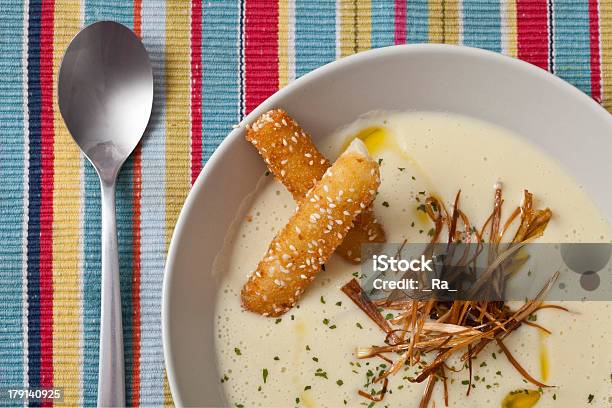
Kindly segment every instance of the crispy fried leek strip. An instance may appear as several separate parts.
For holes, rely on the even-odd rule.
[[[446,371],[461,371],[448,366],[447,361],[452,354],[461,353],[460,358],[468,367],[468,396],[471,388],[473,366],[472,361],[488,344],[496,344],[524,379],[539,387],[549,387],[529,374],[514,357],[502,341],[524,324],[531,325],[550,334],[548,329],[526,320],[530,315],[544,308],[552,308],[568,312],[563,306],[543,304],[543,299],[560,275],[556,271],[532,301],[526,302],[516,310],[512,310],[503,301],[417,301],[400,297],[393,293],[386,299],[370,302],[372,306],[362,308],[370,318],[377,323],[386,334],[385,345],[357,348],[356,357],[360,359],[386,356],[386,360],[396,358],[376,380],[386,380],[406,364],[415,365],[426,354],[435,352],[435,359],[423,367],[412,382],[427,382],[419,406],[424,408],[429,405],[435,385],[439,380],[443,380],[445,405],[449,405]],[[516,254],[518,248],[542,236],[552,215],[551,209],[535,209],[533,205],[533,195],[525,190],[522,204],[513,210],[504,223],[501,218],[503,200],[500,182],[496,187],[492,213],[480,230],[473,227],[459,206],[460,193],[456,195],[452,211],[448,212],[443,203],[434,197],[429,197],[422,208],[434,224],[435,229],[430,245],[441,242],[444,230],[448,236],[448,243],[463,242],[474,242],[481,251],[483,242],[488,241],[491,247],[489,269],[473,284],[477,289],[492,284],[496,290],[502,290],[508,276],[498,272],[511,263],[519,264],[525,261]],[[351,284],[351,299],[368,298],[354,279]],[[382,315],[378,308],[393,310],[399,313],[392,319],[381,323]],[[504,238],[513,224],[518,224],[510,242],[504,242]],[[471,265],[475,261],[476,255],[461,258],[462,264]],[[389,333],[396,333],[395,341],[389,341]]]

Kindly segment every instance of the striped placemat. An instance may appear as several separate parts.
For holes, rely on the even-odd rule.
[[[164,371],[160,328],[161,288],[165,255],[177,216],[193,181],[232,125],[279,88],[322,64],[366,49],[404,43],[441,42],[482,47],[529,61],[567,80],[612,110],[612,0],[268,0],[166,1],[118,0],[1,0],[0,11],[0,387],[63,387],[66,405],[94,405],[96,400],[100,290],[100,196],[98,182],[90,164],[80,155],[60,117],[55,95],[58,67],[67,44],[80,28],[98,20],[112,19],[132,28],[142,39],[151,56],[155,73],[155,105],[147,136],[121,173],[117,194],[117,221],[122,279],[128,404],[154,406],[172,403]]]

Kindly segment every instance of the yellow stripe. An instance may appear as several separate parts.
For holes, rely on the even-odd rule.
[[[429,0],[428,6],[429,16],[429,42],[436,43],[459,44],[459,0]]]
[[[82,364],[81,345],[82,336],[81,317],[81,309],[82,305],[80,267],[79,263],[81,248],[79,241],[81,221],[81,162],[80,153],[64,124],[57,103],[57,81],[60,63],[64,52],[70,41],[80,28],[81,22],[80,3],[72,0],[55,0],[53,73],[54,83],[54,169],[53,226],[53,285],[54,289],[53,324],[54,387],[64,388],[64,404],[70,406],[81,406],[81,368]]]
[[[507,18],[506,22],[506,28],[507,32],[506,39],[506,47],[508,55],[516,58],[518,56],[517,47],[517,31],[516,8],[516,0],[513,0],[505,2]]]
[[[459,0],[445,0],[443,4],[443,13],[444,35],[444,42],[447,44],[459,44]]]
[[[190,9],[184,6],[184,2],[180,0],[170,0],[167,5],[166,48],[166,178],[166,248],[168,247],[177,218],[190,187],[190,40],[188,27],[190,27]]]
[[[357,16],[356,33],[357,51],[359,52],[371,49],[371,34],[372,30],[371,23],[371,0],[356,0],[357,11],[356,9]]]
[[[600,11],[600,41],[602,60],[602,81],[603,86],[602,93],[603,104],[606,109],[612,112],[612,0],[601,0],[599,5]]]
[[[278,9],[279,13],[278,22],[278,56],[279,62],[278,66],[279,76],[279,88],[284,87],[288,82],[288,28],[289,0],[278,0]]]
[[[356,34],[356,6],[354,0],[340,0],[340,56],[342,57],[350,55],[357,51]]]
[[[429,0],[428,4],[429,20],[429,42],[436,43],[442,43],[444,39],[443,37],[444,31],[443,10],[442,0]]]
[[[166,202],[166,222],[165,241],[167,250],[181,208],[190,188],[190,121],[190,30],[190,8],[181,0],[168,0],[166,8],[167,12],[166,21],[166,90],[166,172],[165,176]],[[164,403],[167,407],[173,405],[166,376],[164,382]]]

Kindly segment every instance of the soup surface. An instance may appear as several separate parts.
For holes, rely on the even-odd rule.
[[[371,402],[356,394],[384,362],[380,359],[358,360],[354,357],[355,347],[382,343],[385,335],[339,289],[361,269],[334,255],[306,292],[299,305],[277,320],[243,311],[240,304],[240,290],[264,253],[276,232],[287,222],[295,207],[292,197],[272,176],[263,175],[255,191],[244,203],[217,259],[214,272],[221,289],[217,300],[216,343],[219,372],[230,406],[259,407],[320,407],[367,406]],[[608,222],[580,186],[551,159],[511,132],[487,123],[459,115],[431,112],[381,113],[367,115],[318,143],[319,149],[330,159],[335,158],[353,137],[364,140],[372,156],[380,160],[382,182],[374,206],[377,218],[385,228],[389,242],[427,242],[430,223],[417,208],[422,193],[437,195],[448,204],[461,188],[463,210],[476,225],[482,225],[491,210],[494,184],[502,180],[506,214],[519,204],[524,188],[535,194],[537,208],[550,207],[554,214],[541,242],[611,242],[612,233]],[[552,335],[542,336],[537,329],[524,326],[509,336],[506,344],[525,368],[535,377],[557,387],[543,390],[536,407],[610,406],[612,397],[611,302],[564,302],[576,315],[549,309],[538,312],[538,323],[552,330]],[[500,407],[507,394],[518,389],[538,390],[523,379],[494,345],[481,352],[474,365],[474,384],[469,397],[465,397],[467,372],[451,373],[449,383],[450,407]],[[425,384],[411,384],[401,372],[391,377],[387,394],[376,406],[418,407]],[[438,385],[431,400],[443,407],[442,388]],[[520,405],[506,405],[531,407],[527,398]]]

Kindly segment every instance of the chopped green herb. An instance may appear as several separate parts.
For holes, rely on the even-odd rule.
[[[266,177],[270,175],[270,171],[266,171],[265,174]]]
[[[464,380],[460,383],[462,383],[462,385],[467,385],[469,384],[469,380]]]
[[[281,359],[277,356],[275,356],[274,359],[275,361],[279,361]]]
[[[306,347],[306,351],[310,351],[311,350],[309,346],[310,345],[306,345],[305,349]]]
[[[384,159],[380,158],[378,160],[378,165],[380,166],[382,164],[383,160]]]
[[[329,323],[329,319],[325,318],[324,318],[322,322],[323,322],[324,325],[328,325]]]
[[[362,325],[358,322],[356,323],[356,327],[360,328],[358,329],[363,329]]]
[[[282,320],[282,318],[278,318],[275,320],[275,324],[279,324]]]
[[[320,302],[323,304],[325,304],[326,303],[324,298],[322,295],[320,298]]]
[[[588,401],[587,401],[589,404],[592,403],[593,400],[595,396],[593,394],[589,394],[588,397]]]
[[[433,228],[431,228],[428,232],[428,236],[433,237],[435,233],[435,229]]]
[[[327,374],[326,372],[319,368],[315,373],[315,376],[321,377],[327,379],[328,379]]]
[[[400,171],[404,171],[406,169],[402,167],[398,167],[399,172]]]
[[[234,350],[236,355],[240,356],[241,354],[241,350],[239,348],[235,348]]]
[[[527,320],[530,321],[537,321],[537,315],[533,314],[532,314],[528,316]]]
[[[391,313],[387,313],[389,314],[386,314],[385,318],[386,320],[390,320],[393,319],[394,315]]]
[[[494,351],[492,354],[493,359],[496,359],[496,354]]]
[[[311,386],[309,385],[307,386],[305,386],[304,391],[310,390],[311,388]]]
[[[415,176],[411,176],[412,180],[416,180]]]
[[[552,399],[555,400],[556,400],[556,394],[557,393],[553,394]]]
[[[386,201],[385,201],[381,204],[385,207],[389,207],[390,206],[388,202]]]
[[[244,408],[244,405],[242,404],[236,403],[235,406],[237,408]]]
[[[268,372],[267,368],[264,368],[262,371],[263,382],[266,383],[267,381],[268,376]]]
[[[342,386],[343,384],[343,380],[339,379],[336,381],[336,383],[338,386]]]
[[[480,367],[484,367],[487,366],[486,362],[483,361],[480,365]]]
[[[497,371],[496,374],[497,375],[502,376],[502,375],[501,371]]]
[[[300,399],[297,397],[295,398],[296,404],[299,404],[300,403]]]
[[[312,357],[312,360],[316,362],[317,362],[320,360],[316,357]]]
[[[343,304],[341,303],[343,302],[339,301],[335,303],[336,306],[340,306]]]
[[[335,325],[332,325],[328,327],[333,330],[334,329],[338,326]]]

